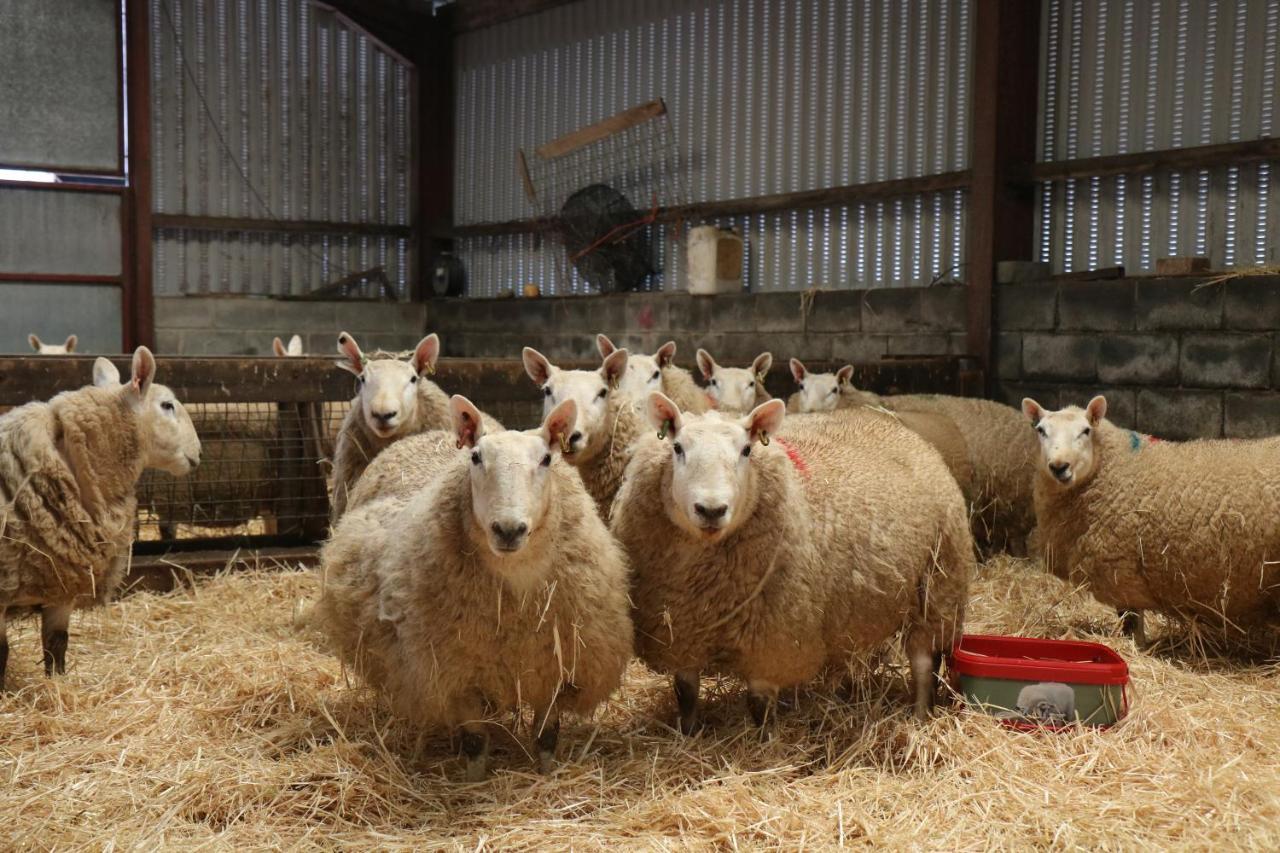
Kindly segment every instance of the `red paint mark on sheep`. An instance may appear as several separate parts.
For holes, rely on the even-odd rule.
[[[797,449],[783,439],[779,438],[773,439],[783,448],[787,456],[795,468],[803,477],[808,477],[810,473],[807,465]]]

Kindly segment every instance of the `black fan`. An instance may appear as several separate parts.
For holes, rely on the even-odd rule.
[[[654,272],[646,227],[653,218],[637,212],[625,195],[607,184],[595,183],[578,190],[568,197],[561,208],[559,226],[568,257],[581,277],[603,293],[638,289],[646,277]]]

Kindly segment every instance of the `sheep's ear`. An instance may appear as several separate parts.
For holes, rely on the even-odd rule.
[[[154,379],[156,370],[156,365],[154,357],[150,350],[146,346],[141,346],[136,349],[132,359],[132,373],[130,387],[140,399],[145,398]]]
[[[299,334],[294,334],[289,341],[287,349],[287,354],[292,357],[299,357],[303,355],[303,342]]]
[[[777,433],[782,425],[785,414],[785,403],[779,399],[772,399],[754,408],[744,419],[743,426],[747,430],[752,441],[760,440],[762,444],[768,444],[768,437]]]
[[[1104,396],[1099,395],[1091,399],[1086,408],[1086,415],[1091,425],[1095,425],[1105,417],[1107,408],[1107,404]]]
[[[281,338],[277,336],[273,338],[272,345],[273,351],[276,357],[288,357],[288,352]]]
[[[548,359],[538,351],[530,347],[525,347],[522,352],[522,359],[526,372],[539,388],[546,384],[555,369]]]
[[[646,414],[652,426],[659,431],[659,437],[663,438],[676,435],[682,427],[682,414],[676,403],[660,392],[650,392],[646,405]]]
[[[38,336],[33,333],[28,336],[29,344],[35,352],[39,352],[41,348],[42,343]]]
[[[92,377],[93,385],[100,388],[112,388],[120,385],[120,376],[118,368],[106,358],[99,357],[94,361]]]
[[[618,383],[625,373],[629,354],[627,349],[623,348],[614,352],[604,359],[601,369],[601,374],[610,388],[616,388]]]
[[[790,371],[794,380],[798,384],[803,383],[807,372],[805,367],[801,361],[795,358],[790,358],[789,363]]]
[[[435,373],[435,367],[440,353],[440,341],[437,334],[433,333],[423,338],[416,346],[412,356],[411,362],[416,374],[421,375],[431,375]]]
[[[1021,409],[1025,416],[1030,420],[1033,425],[1038,424],[1040,420],[1044,417],[1045,411],[1041,405],[1033,399],[1028,397],[1023,399],[1021,403]]]
[[[853,365],[844,365],[838,370],[836,375],[838,386],[844,388],[852,388]]]
[[[573,399],[566,399],[554,408],[544,420],[541,430],[542,436],[547,445],[553,452],[562,451],[568,446],[568,440],[576,424],[577,418],[577,405]]]
[[[64,345],[67,353],[73,353],[75,350],[78,343],[78,337],[74,334],[67,337]]]
[[[603,360],[613,353],[617,348],[606,334],[601,333],[596,335],[596,343],[598,352]]]
[[[677,349],[677,345],[675,341],[668,341],[661,346],[657,351],[654,357],[660,369],[673,363]]]
[[[460,395],[454,395],[450,400],[450,410],[458,447],[475,447],[484,432],[480,412],[470,400]]]
[[[336,362],[339,367],[357,376],[362,375],[364,368],[364,355],[354,338],[348,333],[344,331],[338,335],[337,342],[338,351],[345,357]]]
[[[704,349],[698,348],[696,355],[696,362],[704,379],[709,381],[714,374],[717,365],[711,354]]]
[[[752,362],[752,371],[758,381],[763,382],[766,375],[771,369],[773,358],[770,352],[765,352],[758,355]]]

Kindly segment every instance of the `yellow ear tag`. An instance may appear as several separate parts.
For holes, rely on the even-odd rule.
[[[763,430],[760,434],[760,442],[762,446],[769,446],[770,440],[767,432]]]
[[[568,454],[570,450],[570,443],[568,434],[565,432],[560,432],[559,442],[562,454]]]
[[[436,371],[433,364],[429,363],[425,367],[425,372],[427,376],[434,376]]]
[[[666,437],[669,431],[674,432],[674,426],[670,418],[666,420],[664,420],[657,434],[658,439],[663,441]]]
[[[763,385],[765,382],[765,373],[758,373],[754,376],[757,383]]]

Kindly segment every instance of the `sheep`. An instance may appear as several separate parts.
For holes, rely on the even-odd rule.
[[[768,352],[761,353],[753,361],[749,369],[723,367],[717,364],[709,352],[700,348],[696,354],[696,360],[707,386],[706,392],[712,403],[712,407],[725,412],[743,414],[771,398],[764,385],[765,377],[772,365],[772,355]]]
[[[101,375],[105,382],[58,394],[51,401],[26,404],[0,418],[0,596],[0,686],[2,690],[9,651],[5,629],[8,616],[39,607],[45,675],[64,673],[71,609],[105,601],[115,592],[126,572],[136,519],[135,487],[144,468],[158,468],[181,476],[199,463],[201,446],[188,414],[169,388],[154,383],[156,363],[149,349],[140,346],[133,355],[130,383],[106,382],[116,370],[95,364],[95,380]]]
[[[302,338],[296,333],[290,338],[287,347],[280,337],[275,337],[272,343],[273,351],[276,357],[300,357],[304,355]]]
[[[629,355],[627,370],[619,383],[619,389],[641,405],[649,391],[660,390],[678,403],[684,412],[703,413],[711,408],[711,402],[705,390],[697,385],[690,371],[676,366],[674,360],[677,348],[675,341],[667,341],[651,356],[633,353]],[[596,340],[601,359],[606,358],[618,349],[606,335],[598,334]]]
[[[566,399],[573,399],[577,405],[577,422],[565,449],[565,460],[578,469],[587,491],[596,502],[602,516],[606,517],[622,480],[633,445],[644,428],[643,417],[630,397],[621,391],[619,386],[627,371],[630,356],[626,349],[615,350],[605,358],[598,370],[564,370],[556,367],[540,352],[526,346],[521,355],[528,376],[541,388],[544,398],[544,416]]]
[[[960,635],[974,554],[963,499],[935,451],[910,431],[878,412],[834,420],[801,415],[784,426],[784,402],[771,399],[740,419],[717,413],[687,417],[667,397],[655,392],[648,398],[647,413],[656,430],[638,444],[613,508],[611,529],[630,558],[638,655],[654,670],[673,674],[681,732],[696,730],[699,677],[707,669],[734,674],[746,681],[750,713],[756,725],[764,725],[780,689],[799,684],[874,649],[901,630],[914,681],[916,714],[925,717],[932,702],[934,674],[943,654]]]
[[[1139,644],[1144,644],[1141,611],[1155,610],[1183,621],[1208,624],[1231,645],[1248,645],[1255,632],[1280,622],[1280,439],[1153,442],[1138,433],[1118,428],[1105,421],[1106,397],[1096,395],[1084,409],[1073,406],[1057,411],[1046,410],[1030,397],[1022,401],[1022,411],[1035,427],[1040,459],[1033,480],[1039,543],[1047,569],[1062,579],[1085,584],[1098,601],[1137,616],[1130,625]]]
[[[337,414],[350,404],[325,402],[298,405],[299,416],[306,419],[309,431],[308,439],[312,442],[315,456],[327,473],[332,471],[334,450],[340,419]],[[299,358],[305,356],[302,339],[299,334],[293,334],[286,346],[280,337],[275,337],[272,342],[272,349],[277,358]]]
[[[599,517],[577,474],[560,457],[576,420],[576,403],[570,398],[554,407],[537,430],[490,432],[471,401],[456,395],[450,401],[453,433],[432,432],[407,438],[380,454],[357,486],[357,495],[373,491],[342,518],[322,552],[323,592],[311,619],[325,631],[340,658],[389,699],[393,711],[418,725],[460,727],[468,781],[480,780],[486,773],[489,722],[526,704],[533,706],[535,742],[543,772],[553,765],[561,709],[586,716],[617,689],[633,649],[625,557]]]
[[[338,351],[345,357],[336,364],[357,377],[357,395],[342,423],[335,443],[331,523],[336,523],[346,510],[350,490],[372,460],[394,442],[416,433],[448,428],[450,421],[447,395],[427,377],[434,374],[440,348],[439,336],[431,334],[421,339],[407,359],[367,357],[352,336],[344,331],[338,335]],[[485,415],[486,425],[490,430],[501,429],[501,424]]]
[[[924,411],[900,411],[892,413],[902,424],[922,437],[936,449],[959,486],[967,502],[973,501],[976,496],[972,462],[966,440],[954,421],[944,414]],[[873,405],[864,401],[863,395],[844,393],[845,388],[851,388],[852,365],[844,365],[835,373],[814,373],[808,370],[800,360],[792,357],[788,365],[799,389],[787,402],[787,411],[795,413],[821,413]]]
[[[78,341],[77,335],[72,334],[67,337],[63,345],[44,344],[37,335],[33,333],[28,336],[28,343],[36,353],[42,355],[60,355],[71,354],[75,352]]]

